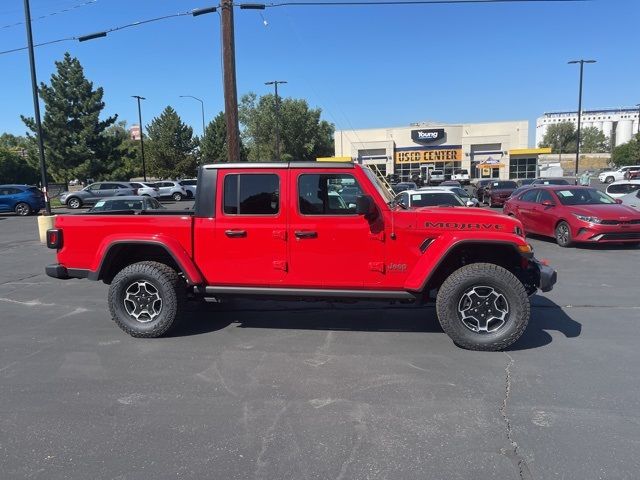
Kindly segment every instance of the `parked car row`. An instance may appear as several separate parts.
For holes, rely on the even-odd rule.
[[[60,202],[72,209],[77,209],[84,206],[94,205],[101,200],[110,197],[137,196],[149,197],[159,199],[171,199],[175,201],[180,201],[187,198],[194,198],[197,186],[197,180],[168,181],[167,180],[154,182],[95,182],[85,187],[81,190],[72,192],[70,191],[63,192],[59,197]]]

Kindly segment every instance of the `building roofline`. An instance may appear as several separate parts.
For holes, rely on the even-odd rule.
[[[593,109],[589,110],[583,110],[581,115],[600,113],[612,113],[629,112],[636,113],[639,111],[638,107],[621,107],[619,108]],[[555,112],[544,112],[542,116],[553,115],[577,115],[578,111],[559,111]],[[541,116],[537,118],[542,118]]]

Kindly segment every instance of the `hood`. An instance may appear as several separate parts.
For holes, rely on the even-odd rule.
[[[627,205],[621,204],[604,204],[600,205],[570,206],[566,207],[570,212],[581,215],[588,216],[592,216],[607,220],[620,220],[622,217],[628,220],[635,219],[640,219],[640,212],[636,209]]]
[[[510,233],[515,233],[517,228],[522,231],[522,225],[520,221],[512,217],[507,216],[499,212],[482,209],[474,209],[463,207],[422,207],[414,210],[416,217],[417,228],[449,230],[460,231],[488,231]]]

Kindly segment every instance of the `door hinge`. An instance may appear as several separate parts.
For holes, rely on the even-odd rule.
[[[385,273],[385,267],[384,262],[370,262],[369,265],[369,269],[372,271],[376,271],[381,273]]]
[[[277,270],[288,271],[288,265],[286,261],[273,261],[273,268]]]
[[[273,238],[275,239],[279,239],[285,241],[287,240],[287,231],[285,230],[273,230]]]

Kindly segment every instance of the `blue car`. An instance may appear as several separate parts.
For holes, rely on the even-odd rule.
[[[37,187],[25,185],[0,185],[0,212],[14,212],[20,216],[26,216],[32,214],[37,214],[44,206],[44,195]]]

